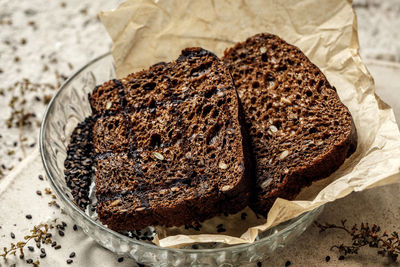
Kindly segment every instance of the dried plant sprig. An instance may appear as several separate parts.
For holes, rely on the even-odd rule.
[[[40,92],[53,91],[59,87],[67,78],[66,76],[61,74],[57,71],[55,71],[56,84],[55,85],[48,83],[35,83],[26,78],[16,82],[11,86],[8,87],[7,90],[15,93],[8,104],[11,109],[11,113],[9,117],[6,121],[7,128],[15,127],[19,129],[19,135],[20,147],[25,157],[26,153],[23,143],[24,140],[23,135],[23,127],[27,125],[32,125],[33,120],[36,118],[36,114],[32,112],[26,110],[27,99],[25,97],[26,92]],[[51,95],[45,95],[43,99],[43,104],[47,105],[51,98]],[[0,87],[0,91],[4,94],[5,89],[1,88]],[[40,121],[36,121],[36,123],[40,123]]]
[[[346,226],[346,220],[341,220],[341,225],[330,224],[328,223],[322,224],[318,222],[315,222],[315,225],[320,229],[320,233],[325,231],[329,229],[339,229],[344,231],[348,233],[352,238],[352,245],[347,245],[341,244],[332,246],[331,249],[337,249],[340,253],[345,255],[352,254],[358,254],[360,248],[368,245],[370,247],[374,248],[378,248],[377,254],[383,256],[388,256],[391,260],[396,261],[400,252],[400,240],[398,232],[393,232],[389,235],[385,230],[382,234],[381,231],[381,227],[375,224],[371,226],[367,223],[361,223],[361,225],[354,224],[351,229]]]
[[[28,243],[29,241],[33,239],[37,242],[43,242],[47,244],[53,242],[51,238],[50,229],[52,229],[55,227],[51,224],[44,223],[33,227],[30,231],[31,234],[24,236],[24,241],[22,241],[15,243],[11,243],[9,248],[5,247],[3,247],[3,252],[0,256],[5,260],[7,260],[7,256],[12,255],[16,256],[16,254],[19,250],[20,255],[24,255],[24,248]],[[37,265],[38,267],[39,263],[37,260]],[[36,262],[32,263],[35,265]]]

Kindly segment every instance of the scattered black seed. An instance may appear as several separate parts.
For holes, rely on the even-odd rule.
[[[55,249],[57,249],[55,250],[61,249],[61,245],[57,245],[53,248]]]
[[[32,219],[32,215],[28,214],[25,216],[27,219]]]
[[[28,259],[27,258],[26,263],[31,264],[33,263],[33,260],[32,259]]]
[[[192,228],[197,231],[200,231],[200,228],[203,226],[198,222],[194,222],[193,225],[185,225],[185,229],[189,229]]]
[[[19,257],[20,259],[24,259],[24,254],[20,254]]]
[[[325,261],[328,262],[330,261],[330,256],[326,256]]]
[[[39,250],[43,253],[46,253],[44,248],[42,248]]]
[[[73,226],[73,230],[76,231],[78,230],[77,225],[74,224]]]
[[[18,143],[16,140],[13,144],[14,148],[15,147],[19,144]]]
[[[36,194],[40,196],[42,195],[42,192],[39,190],[38,191],[37,189]]]
[[[54,240],[51,245],[51,247],[55,247],[57,244],[56,240],[55,242]]]
[[[44,178],[42,174],[41,174],[38,176],[39,180],[44,180]]]
[[[34,247],[32,246],[28,246],[28,249],[33,252],[34,251]]]
[[[218,228],[217,231],[218,233],[222,232],[226,232],[226,229],[222,228]]]
[[[41,248],[41,246],[40,242],[37,242],[36,245],[37,248]]]
[[[124,258],[123,257],[119,257],[121,258],[118,258],[118,262],[123,262]]]
[[[75,257],[76,253],[75,255],[75,252],[71,252],[69,256],[71,258]]]
[[[346,258],[342,255],[337,259],[342,260],[344,260]]]
[[[70,264],[74,262],[73,261],[72,259],[68,259],[66,262],[68,263],[66,264]]]
[[[10,234],[10,235],[12,239],[15,239],[15,235],[12,231]]]
[[[40,256],[40,258],[42,258],[46,257],[46,253],[41,253]]]
[[[257,267],[262,267],[262,262],[257,262]]]
[[[60,236],[64,236],[64,232],[61,230],[58,231],[58,232]]]
[[[241,218],[242,220],[246,220],[247,215],[248,214],[244,212],[242,213],[241,214]]]
[[[287,267],[291,265],[291,262],[288,260],[287,262],[286,260],[285,267]]]
[[[33,143],[29,145],[31,148],[35,146],[37,144]]]
[[[67,227],[67,224],[63,221],[61,222],[63,227]]]

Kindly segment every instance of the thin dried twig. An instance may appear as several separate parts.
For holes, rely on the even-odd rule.
[[[377,254],[383,256],[388,256],[391,260],[396,261],[400,252],[400,241],[398,233],[393,231],[389,236],[385,230],[381,235],[381,227],[375,224],[370,227],[368,223],[361,223],[360,228],[356,223],[350,230],[346,225],[346,220],[342,220],[340,225],[331,224],[327,223],[323,224],[315,221],[315,225],[320,229],[320,233],[325,231],[329,229],[339,229],[344,231],[348,233],[352,238],[352,245],[346,245],[342,244],[338,245],[333,245],[330,249],[338,249],[340,253],[345,255],[352,254],[357,254],[360,248],[368,245],[370,247],[374,248],[378,248]]]
[[[16,243],[11,243],[9,248],[5,247],[3,247],[3,251],[0,255],[5,260],[7,260],[7,256],[12,255],[16,256],[16,254],[19,250],[20,255],[24,255],[24,248],[30,240],[35,239],[36,242],[40,242],[45,241],[43,242],[47,244],[52,242],[51,235],[48,230],[55,228],[52,224],[40,224],[36,226],[35,226],[30,230],[31,234],[29,235],[24,236],[24,241],[20,241]]]

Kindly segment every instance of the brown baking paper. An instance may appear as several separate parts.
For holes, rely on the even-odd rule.
[[[240,213],[229,217],[219,216],[202,223],[201,231],[187,230],[182,227],[166,228],[159,227],[157,244],[164,247],[175,247],[198,242],[222,242],[228,244],[250,243],[254,241],[258,233],[331,201],[344,197],[352,192],[399,181],[400,151],[400,134],[391,108],[375,95],[374,81],[360,58],[356,19],[351,2],[344,0],[319,1],[315,0],[289,0],[285,1],[275,0],[238,1],[230,0],[191,0],[128,0],[113,11],[100,13],[100,18],[114,41],[112,52],[116,64],[117,76],[122,77],[132,72],[146,68],[155,63],[162,61],[170,61],[176,59],[184,47],[200,46],[221,56],[226,48],[257,33],[266,32],[277,34],[288,42],[299,47],[326,75],[331,84],[335,86],[341,99],[350,110],[357,128],[359,144],[355,153],[330,177],[314,183],[302,191],[295,201],[278,199],[268,214],[267,219],[258,219],[250,209],[245,210],[248,215],[247,220],[241,220]],[[219,235],[216,230],[216,225],[222,223],[227,231]]]

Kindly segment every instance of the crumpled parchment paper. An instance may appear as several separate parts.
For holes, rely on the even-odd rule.
[[[359,48],[357,30],[357,23],[351,1],[341,0],[324,1],[310,0],[299,1],[295,0],[282,1],[278,0],[221,0],[217,1],[209,0],[200,1],[192,0],[127,0],[115,10],[100,13],[100,18],[113,40],[112,53],[116,64],[117,76],[122,77],[132,72],[147,68],[154,63],[175,60],[183,48],[193,46],[200,46],[222,56],[225,49],[257,33],[268,32],[276,34],[288,42],[299,47],[324,73],[332,85],[336,87],[341,99],[351,112],[358,131],[358,147],[356,152],[334,173],[330,177],[314,183],[302,191],[295,201],[277,199],[266,219],[258,218],[247,208],[248,219],[244,221],[240,219],[240,213],[232,216],[220,216],[204,222],[200,232],[182,227],[158,228],[159,240],[157,244],[164,247],[175,247],[198,242],[222,242],[228,244],[250,243],[254,241],[258,233],[331,201],[344,197],[352,192],[399,181],[400,155],[400,134],[391,108],[376,95],[373,79],[362,62],[358,52]],[[218,234],[215,226],[222,223],[228,232]]]

